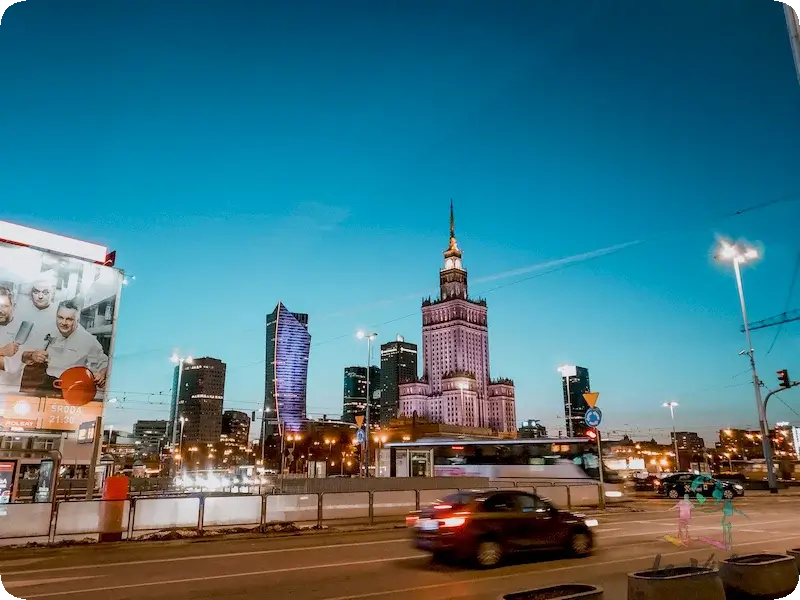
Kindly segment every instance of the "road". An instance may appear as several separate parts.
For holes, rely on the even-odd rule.
[[[689,550],[673,546],[662,536],[675,533],[677,516],[664,507],[649,505],[640,512],[600,515],[595,555],[585,559],[565,559],[554,556],[536,556],[496,570],[481,572],[432,564],[427,556],[411,548],[405,530],[390,530],[350,533],[320,533],[272,539],[226,539],[147,543],[133,543],[53,549],[8,549],[0,551],[0,572],[4,586],[12,595],[29,600],[37,598],[141,600],[250,599],[355,600],[362,599],[430,600],[446,598],[496,600],[500,594],[556,583],[575,582],[600,584],[606,591],[606,598],[626,598],[626,573],[651,567],[657,554],[662,554],[662,564],[687,565],[692,557],[704,562],[713,554],[719,559],[728,554],[696,541]],[[800,546],[800,498],[756,498],[736,502],[748,518],[734,516],[733,543],[738,554],[766,551],[782,552]],[[720,514],[696,516],[691,525],[692,534],[721,540]]]

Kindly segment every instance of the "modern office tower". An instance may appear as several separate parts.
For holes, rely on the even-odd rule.
[[[278,432],[278,423],[282,423],[289,432],[300,431],[306,415],[307,376],[311,337],[308,331],[308,314],[290,312],[280,301],[274,311],[267,316],[266,328],[265,400],[263,409],[266,417],[260,438]]]
[[[370,367],[369,395],[367,392],[367,368],[363,366],[352,366],[344,369],[344,384],[342,422],[355,423],[357,416],[366,416],[367,395],[371,398],[370,411],[370,423],[379,423],[382,409],[381,402],[381,369],[375,366]]]
[[[147,454],[158,454],[167,444],[168,440],[169,422],[165,420],[139,420],[135,422],[133,429],[133,435],[136,440],[140,442],[142,451]]]
[[[418,350],[415,344],[404,341],[403,337],[398,335],[396,340],[381,345],[380,387],[381,393],[381,425],[386,425],[392,420],[397,418],[399,413],[399,390],[400,384],[414,382],[418,373]]]
[[[466,272],[462,264],[462,252],[456,241],[453,205],[450,201],[450,235],[448,248],[444,253],[444,264],[440,272],[440,294],[437,300],[425,299],[422,304],[423,374],[419,381],[400,384],[400,416],[407,417],[419,416],[436,423],[471,427],[490,428],[500,435],[516,435],[515,389],[513,381],[504,378],[492,380],[490,376],[487,313],[486,300],[469,298]]]
[[[586,402],[583,395],[591,391],[590,385],[589,372],[587,368],[571,365],[565,365],[559,368],[562,380],[562,389],[564,401],[567,437],[585,437],[589,428],[585,422],[585,415],[590,407]]]
[[[208,357],[202,357],[185,364],[181,378],[181,388],[178,399],[178,418],[185,418],[183,425],[183,444],[217,444],[220,438],[225,386],[226,364],[219,359]],[[178,427],[182,425],[179,420]]]

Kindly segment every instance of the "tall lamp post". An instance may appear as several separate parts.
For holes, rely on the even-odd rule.
[[[185,364],[190,364],[194,361],[191,356],[183,357],[176,353],[171,357],[171,361],[178,366],[178,376],[176,386],[174,413],[172,427],[171,445],[172,455],[171,475],[175,474],[176,461],[174,460],[178,431],[179,408],[180,402],[182,374],[183,370]]]
[[[365,477],[369,477],[370,457],[369,439],[370,435],[370,410],[372,398],[370,396],[370,371],[372,359],[372,343],[377,337],[378,333],[366,333],[358,330],[357,335],[358,339],[367,339],[367,355],[366,378],[366,398],[365,419],[364,452]]]
[[[183,447],[184,431],[185,423],[189,420],[185,417],[181,415],[180,419],[180,434],[177,457],[179,455],[181,464],[183,467],[185,464],[183,456]]]
[[[743,354],[748,354],[751,370],[759,424],[762,436],[762,445],[766,463],[770,493],[777,494],[777,482],[774,470],[771,444],[766,422],[765,406],[761,394],[761,383],[757,372],[747,315],[741,272],[741,265],[757,260],[759,256],[758,250],[751,246],[726,241],[722,241],[716,254],[716,258],[733,264],[745,333],[747,346]]]
[[[672,424],[672,428],[674,448],[676,460],[676,472],[680,471],[680,461],[676,431],[675,423],[674,410],[677,406],[679,406],[678,402],[671,401],[663,403],[663,407],[669,408],[671,416]]]

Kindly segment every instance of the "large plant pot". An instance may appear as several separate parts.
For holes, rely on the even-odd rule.
[[[800,548],[796,548],[798,549],[792,549],[787,552],[788,555],[793,557],[794,558],[799,571],[800,571]]]
[[[580,584],[563,584],[503,595],[500,600],[603,600],[603,589],[592,585]]]
[[[776,600],[784,598],[793,592],[797,588],[799,578],[797,564],[794,558],[788,555],[772,554],[751,554],[737,557],[733,557],[722,562],[720,566],[720,576],[724,585],[727,600]]]
[[[717,570],[701,567],[686,566],[665,569],[642,571],[628,574],[628,600],[679,600],[683,599],[702,600],[726,600],[725,593]]]

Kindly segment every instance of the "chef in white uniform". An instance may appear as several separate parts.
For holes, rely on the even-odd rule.
[[[15,319],[20,322],[29,322],[33,324],[33,328],[22,350],[41,348],[46,344],[45,336],[54,332],[58,304],[55,300],[56,286],[56,276],[51,270],[38,276],[18,299],[15,311]]]

